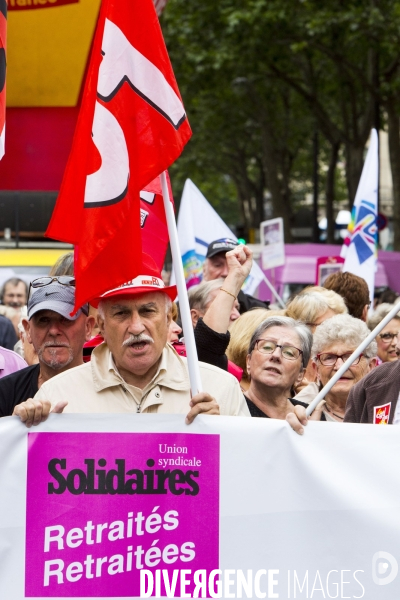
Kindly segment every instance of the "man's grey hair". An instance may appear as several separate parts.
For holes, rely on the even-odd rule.
[[[272,327],[283,327],[291,329],[295,331],[299,338],[300,346],[299,350],[302,350],[302,368],[305,369],[310,359],[313,336],[309,328],[304,323],[295,320],[289,317],[282,316],[282,317],[277,316],[275,317],[269,317],[262,322],[253,333],[249,347],[248,354],[252,353],[255,347],[256,341],[262,337],[266,330]]]
[[[111,298],[105,298],[100,300],[98,306],[98,313],[102,319],[104,319],[105,313],[104,309],[105,305],[105,303],[110,301],[114,298],[114,301],[116,297],[109,297]],[[168,295],[164,293],[165,303],[165,310],[167,315],[170,310],[171,310],[172,305],[172,301]]]
[[[372,315],[368,320],[368,326],[371,331],[375,328],[390,311],[395,304],[383,303],[378,306]],[[392,318],[400,320],[400,304],[399,307],[399,312]]]
[[[205,310],[209,302],[211,293],[216,290],[219,290],[224,283],[224,278],[220,278],[214,280],[202,282],[196,286],[192,286],[188,291],[190,309]]]
[[[365,322],[346,314],[340,314],[328,319],[316,328],[312,349],[312,356],[314,357],[323,352],[329,351],[330,346],[338,342],[347,344],[349,351],[358,347],[367,337],[371,333]],[[375,357],[377,353],[377,344],[373,340],[362,353],[368,359]]]

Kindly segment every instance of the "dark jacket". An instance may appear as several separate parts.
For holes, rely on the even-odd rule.
[[[384,363],[375,368],[352,388],[347,401],[344,421],[355,423],[383,423],[387,422],[387,415],[389,424],[393,422],[395,411],[400,389],[400,360]],[[386,413],[386,418],[382,419]]]
[[[223,333],[219,333],[213,330],[206,325],[201,317],[199,319],[194,330],[196,346],[199,361],[211,364],[229,372],[237,378],[240,383],[244,371],[237,365],[229,361],[225,353],[230,340],[230,332]],[[179,355],[186,356],[186,348],[184,343],[179,342],[171,344]]]
[[[13,326],[12,322],[7,318],[0,314],[0,346],[1,346],[9,350],[14,350],[14,345],[17,343],[18,339]]]
[[[267,301],[260,300],[250,295],[246,294],[241,290],[237,297],[240,307],[239,311],[241,315],[242,314],[254,308],[261,308],[268,309],[271,302]]]

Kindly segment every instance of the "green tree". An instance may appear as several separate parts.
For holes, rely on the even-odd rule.
[[[340,152],[344,155],[349,208],[353,203],[363,164],[365,145],[372,127],[384,115],[388,126],[395,201],[395,247],[400,247],[400,145],[399,122],[400,96],[400,0],[339,0],[335,2],[320,0],[248,0],[244,3],[237,0],[222,0],[217,3],[206,0],[199,4],[188,3],[183,0],[170,0],[163,18],[168,46],[196,138],[188,150],[187,157],[193,168],[204,168],[203,179],[224,173],[235,185],[240,202],[243,221],[254,228],[262,217],[264,197],[269,192],[275,216],[284,216],[287,240],[299,189],[309,187],[312,169],[311,141],[316,128],[323,135],[321,153],[328,167],[325,183],[329,241],[333,236],[333,203],[336,197],[337,163]]]
[[[310,151],[308,132],[312,118],[301,97],[275,77],[269,77],[258,61],[249,70],[247,61],[240,60],[241,48],[232,34],[230,2],[216,9],[215,5],[206,4],[195,10],[179,0],[175,0],[169,5],[164,17],[164,30],[175,71],[195,135],[186,153],[178,165],[179,170],[184,163],[189,173],[198,170],[202,171],[202,179],[208,179],[215,170],[225,174],[234,182],[240,203],[242,222],[252,228],[257,227],[264,216],[264,201],[266,193],[270,192],[274,215],[284,217],[287,241],[291,239],[290,229],[293,219],[293,208],[291,184],[291,173],[305,163],[298,156]],[[303,180],[310,179],[311,172],[303,174]]]

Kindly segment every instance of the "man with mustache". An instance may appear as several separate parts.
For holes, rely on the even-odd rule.
[[[57,277],[52,278],[46,277],[35,281],[45,285],[32,288],[33,292],[28,301],[28,309],[27,318],[23,322],[28,341],[32,344],[39,357],[39,363],[25,368],[0,380],[0,416],[9,416],[13,414],[14,407],[33,397],[44,383],[56,375],[83,364],[82,349],[84,342],[89,339],[94,323],[94,318],[88,315],[88,306],[82,307],[74,317],[69,316],[74,307],[75,291],[73,278],[61,278],[65,281],[69,279],[69,283],[60,283]]]
[[[99,310],[98,319],[99,329],[105,341],[94,349],[90,362],[64,373],[44,383],[34,399],[17,406],[14,412],[28,426],[37,424],[46,419],[51,409],[55,412],[79,413],[164,413],[185,415],[188,425],[199,413],[250,416],[238,383],[233,376],[209,364],[199,363],[204,392],[191,396],[186,359],[178,355],[167,341],[168,330],[171,319],[171,304],[176,295],[176,286],[165,287],[161,276],[152,260],[149,256],[143,268],[144,273],[126,284],[111,290],[92,302]]]

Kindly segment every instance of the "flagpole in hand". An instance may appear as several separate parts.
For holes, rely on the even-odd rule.
[[[176,283],[178,291],[179,306],[182,323],[187,354],[187,359],[191,391],[192,397],[203,391],[201,382],[197,351],[191,317],[186,285],[183,268],[178,238],[177,228],[174,213],[170,199],[165,171],[160,175],[161,181],[165,211],[168,229]]]

